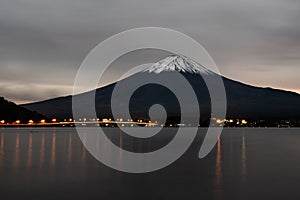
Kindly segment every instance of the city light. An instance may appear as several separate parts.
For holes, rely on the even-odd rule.
[[[143,119],[145,120],[139,119],[135,120],[129,119],[125,119],[119,118],[115,120],[111,118],[105,118],[101,119],[97,118],[79,118],[78,121],[74,119],[70,118],[66,118],[64,121],[60,121],[55,118],[48,120],[44,119],[37,121],[31,120],[25,121],[17,120],[9,123],[4,120],[0,120],[0,124],[3,128],[3,126],[18,126],[22,125],[39,126],[53,125],[62,126],[72,126],[76,125],[87,126],[96,126],[113,127],[117,126],[128,127],[133,127],[137,125],[137,124],[142,125],[145,127],[155,127],[159,126],[164,127],[164,126],[169,127],[177,127],[194,126],[190,124],[183,124],[185,123],[179,124],[175,123],[171,124],[161,124],[160,122]],[[263,127],[272,126],[273,124],[269,125],[263,120],[254,121],[247,119],[225,119],[211,118],[216,123],[212,126],[222,126],[229,127],[233,126],[240,127]],[[278,128],[287,127],[292,127],[297,126],[296,122],[288,120],[282,120],[274,123],[274,127],[280,127]],[[199,123],[198,126],[206,126],[200,123]],[[82,120],[85,122],[78,122]],[[300,124],[300,119],[298,123]]]
[[[218,119],[217,118],[216,123],[221,124],[223,121],[224,120]]]

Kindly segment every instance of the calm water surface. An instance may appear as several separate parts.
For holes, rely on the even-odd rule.
[[[138,199],[285,199],[300,199],[300,129],[230,128],[225,129],[220,139],[211,153],[203,159],[198,159],[198,154],[204,134],[205,129],[200,129],[197,137],[191,147],[181,158],[171,165],[161,170],[145,174],[131,174],[119,172],[103,165],[93,158],[85,149],[73,128],[38,128],[24,129],[2,128],[0,134],[0,200],[9,199]],[[115,144],[125,149],[137,152],[147,152],[160,148],[173,138],[175,129],[169,129],[156,137],[147,140],[129,138],[116,129],[106,129],[107,135]],[[98,148],[109,156],[109,146],[103,146],[99,144]]]

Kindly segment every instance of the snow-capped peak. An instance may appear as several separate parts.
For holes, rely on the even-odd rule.
[[[205,74],[210,75],[208,74],[213,74],[213,72],[192,60],[182,55],[173,55],[165,58],[152,65],[143,71],[145,72],[149,72],[149,73],[153,72],[157,74],[162,72],[171,71],[175,71],[187,73],[200,74]]]

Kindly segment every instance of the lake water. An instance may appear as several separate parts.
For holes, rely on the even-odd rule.
[[[130,199],[242,199],[300,199],[300,129],[238,128],[225,128],[220,139],[210,154],[203,159],[197,158],[204,134],[205,129],[200,129],[195,141],[184,155],[171,165],[158,171],[144,174],[131,174],[116,171],[105,166],[93,158],[85,149],[73,128],[30,128],[26,129],[2,128],[0,134],[0,200],[9,199]],[[131,139],[126,137],[116,129],[108,128],[107,135],[114,143],[126,149],[137,152],[145,152],[152,151],[162,146],[174,136],[174,129],[168,129],[165,133],[150,139]],[[106,156],[110,156],[108,150]]]

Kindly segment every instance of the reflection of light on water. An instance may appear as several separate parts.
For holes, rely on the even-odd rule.
[[[55,131],[52,135],[52,142],[51,151],[50,166],[50,174],[51,178],[54,178],[54,173],[56,161],[56,134]]]
[[[82,151],[81,162],[84,166],[85,163],[86,155],[86,147],[85,149],[86,141],[86,133],[84,133],[83,142],[84,145],[82,147]]]
[[[221,155],[221,145],[220,138],[217,143],[217,149],[216,164],[216,183],[217,185],[221,185],[222,179],[222,162],[221,158],[222,160]]]
[[[96,148],[97,156],[101,155],[100,154],[100,151],[99,153],[100,149],[100,145],[99,138],[99,134],[97,134],[96,139]]]
[[[120,131],[119,146],[119,159],[120,169],[122,167],[123,157],[123,135],[122,131]]]
[[[0,159],[1,157],[0,164],[1,169],[4,165],[4,136],[3,129],[2,127],[1,139],[0,146],[1,144],[0,149]]]
[[[214,199],[223,199],[223,193],[222,176],[222,165],[221,148],[221,142],[219,137],[217,144],[217,153],[216,157],[215,174],[215,178],[214,195]]]
[[[100,141],[101,146],[103,146],[104,158],[106,160],[110,160],[111,158],[111,150],[112,146],[111,148],[112,143],[109,142],[109,143],[102,141]],[[111,135],[110,133],[106,133],[108,134],[106,135],[109,139],[111,142]]]
[[[14,165],[14,169],[17,169],[18,168],[19,156],[19,152],[20,142],[19,133],[17,133],[16,139],[15,150],[15,154]]]
[[[81,151],[81,162],[80,160],[81,166],[81,173],[82,177],[85,177],[86,167],[86,150],[85,146],[87,141],[85,140],[87,140],[86,135],[86,131],[83,136],[83,143]]]
[[[241,163],[241,174],[242,182],[246,182],[245,181],[247,174],[246,157],[246,153],[245,138],[244,132],[243,130],[242,143],[242,148]]]
[[[43,131],[41,138],[41,142],[40,155],[40,168],[42,168],[44,164],[44,158],[45,144],[45,136]]]
[[[111,147],[112,143],[108,143],[108,155],[110,159],[111,157],[111,153],[112,145]],[[109,140],[111,141],[112,140],[111,135],[109,132]]]
[[[29,136],[28,148],[27,159],[27,170],[29,171],[32,165],[32,133],[30,133]]]
[[[72,156],[72,135],[73,134],[69,133],[68,144],[68,151],[67,162],[69,166],[71,164]]]

